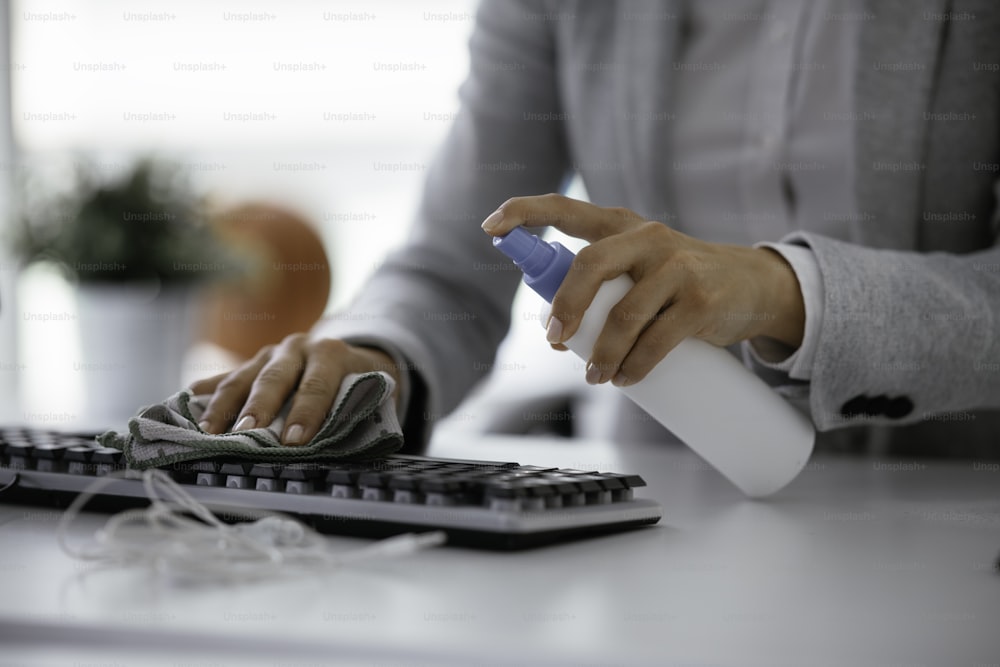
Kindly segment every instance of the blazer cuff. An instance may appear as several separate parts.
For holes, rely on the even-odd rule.
[[[808,381],[811,377],[823,319],[825,295],[819,266],[813,251],[807,246],[782,242],[776,243],[762,242],[753,246],[768,248],[778,252],[788,262],[796,276],[802,293],[805,312],[805,323],[802,343],[797,350],[772,339],[760,338],[748,341],[745,347],[753,363],[768,369],[785,373],[792,379]]]

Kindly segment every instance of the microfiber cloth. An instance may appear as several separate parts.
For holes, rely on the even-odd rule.
[[[403,439],[394,404],[393,393],[395,386],[393,378],[381,371],[345,376],[333,406],[315,437],[303,446],[281,446],[280,438],[291,403],[290,399],[270,425],[238,432],[209,434],[199,428],[198,423],[208,404],[210,395],[193,395],[185,389],[161,403],[144,408],[128,422],[128,434],[109,431],[96,438],[101,445],[122,450],[130,467],[141,469],[218,456],[228,456],[259,462],[285,462],[339,459],[370,459],[392,454],[402,446]]]

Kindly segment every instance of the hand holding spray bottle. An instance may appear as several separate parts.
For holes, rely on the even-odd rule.
[[[810,421],[725,350],[698,339],[688,338],[675,347],[642,381],[619,389],[641,408],[667,428],[750,497],[763,497],[774,493],[794,479],[807,462],[813,448],[814,430]],[[550,303],[566,275],[575,255],[561,244],[546,242],[518,226],[505,236],[493,238],[493,245],[510,258],[524,273],[524,282]],[[612,307],[635,285],[626,274],[604,283],[584,315],[577,332],[563,344],[587,361]]]

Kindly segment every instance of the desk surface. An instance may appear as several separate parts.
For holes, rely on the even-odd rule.
[[[0,504],[0,639],[6,660],[28,664],[133,664],[140,654],[150,664],[221,664],[238,656],[241,664],[476,664],[893,665],[992,665],[1000,661],[1000,577],[991,567],[1000,547],[1000,470],[980,463],[899,463],[852,459],[816,458],[788,488],[768,501],[749,501],[688,450],[665,446],[486,437],[439,433],[431,454],[641,473],[650,484],[643,495],[662,502],[665,516],[657,527],[518,553],[493,553],[451,548],[437,549],[399,560],[374,562],[330,573],[234,587],[180,588],[150,581],[133,569],[81,574],[82,567],[61,553],[53,540],[57,512]],[[81,540],[107,517],[86,514],[73,532]],[[364,541],[334,537],[334,545],[350,548]]]

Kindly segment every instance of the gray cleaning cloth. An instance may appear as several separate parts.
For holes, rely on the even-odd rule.
[[[403,439],[393,400],[394,380],[382,371],[345,376],[332,408],[315,437],[303,446],[281,446],[280,438],[291,403],[286,403],[276,419],[266,427],[215,435],[204,432],[197,426],[211,396],[204,395],[195,396],[185,389],[161,403],[144,408],[128,422],[128,433],[107,432],[97,438],[101,445],[122,450],[130,467],[140,469],[217,456],[228,456],[263,462],[285,462],[357,458],[376,458],[392,454],[402,446]]]

